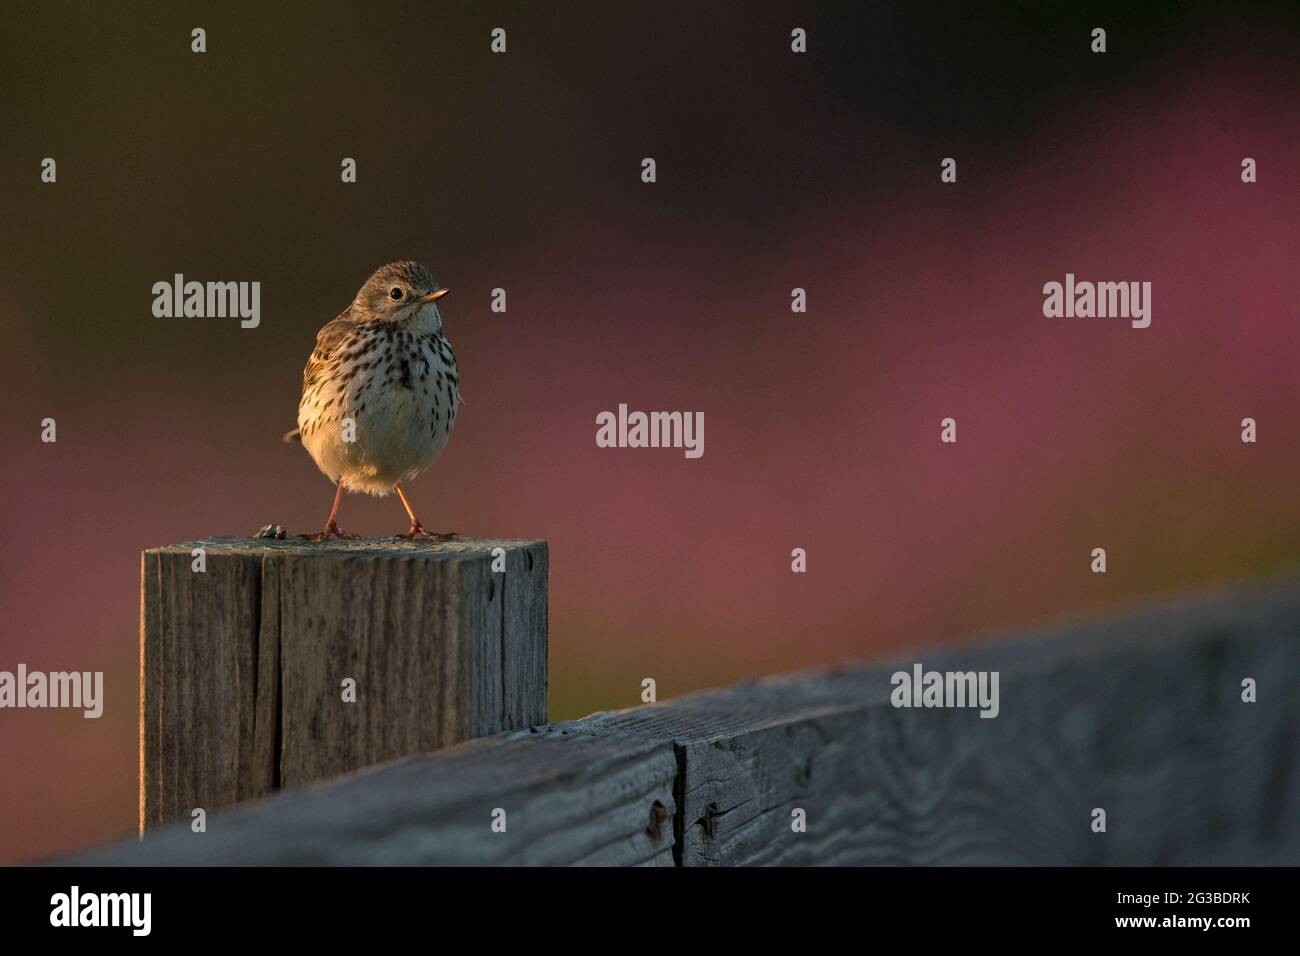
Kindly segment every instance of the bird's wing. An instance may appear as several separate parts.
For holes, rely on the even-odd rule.
[[[358,324],[352,320],[348,312],[345,312],[321,328],[317,336],[315,348],[304,370],[303,390],[305,391],[315,383],[336,350],[349,334],[356,329]]]
[[[346,311],[320,329],[317,336],[316,345],[304,369],[303,378],[303,395],[319,381],[334,353],[358,324],[351,319],[349,312]],[[302,438],[300,430],[296,428],[284,434],[283,439],[286,443],[300,442]]]

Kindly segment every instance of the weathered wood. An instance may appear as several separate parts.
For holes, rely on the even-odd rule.
[[[1300,630],[1300,583],[1246,595],[1183,602],[1022,638],[1014,643],[928,653],[889,667],[855,668],[757,683],[588,719],[590,732],[615,732],[646,740],[671,740],[679,751],[680,856],[683,864],[1069,864],[1152,865],[1293,862],[1300,858]],[[891,675],[916,661],[929,670],[999,670],[1001,713],[983,720],[974,709],[895,709],[889,701]],[[1241,680],[1255,677],[1263,695],[1257,703],[1241,702]],[[796,807],[807,811],[807,833],[792,833],[791,814]],[[1090,830],[1092,808],[1107,810],[1106,834]]]
[[[480,862],[485,863],[667,862],[662,844],[646,845],[658,824],[678,865],[777,864],[1294,864],[1300,861],[1300,613],[1300,581],[1293,580],[1028,634],[1014,641],[926,652],[889,666],[858,666],[746,683],[658,704],[492,738],[304,791],[286,793],[211,820],[206,835],[178,827],[74,860],[94,864]],[[917,661],[928,670],[997,670],[1000,715],[984,720],[975,709],[902,709],[890,704],[891,675]],[[487,806],[529,808],[510,817],[509,841],[490,832]],[[1242,702],[1244,678],[1258,681],[1258,702]],[[1093,808],[1107,810],[1106,833],[1091,831]],[[807,833],[791,830],[791,811],[807,813]]]
[[[216,538],[146,551],[142,558],[140,827],[216,809],[281,788],[546,720],[547,552],[544,541],[468,540],[439,543],[382,539],[322,541]],[[492,571],[494,548],[504,550],[505,572]],[[343,681],[355,680],[355,702],[344,701]],[[194,549],[202,547],[206,571],[194,571]]]
[[[527,731],[470,742],[430,755],[412,757],[361,772],[325,786],[311,787],[240,806],[210,820],[207,833],[194,833],[184,823],[158,829],[110,854],[121,865],[185,864],[200,865],[431,865],[545,864],[550,865],[673,865],[673,785],[677,767],[673,746],[609,737]],[[492,830],[496,811],[504,811],[504,831]],[[107,862],[107,855],[90,856],[87,862]]]
[[[891,674],[912,664],[841,671],[757,684],[598,718],[599,727],[649,740],[672,739],[682,757],[680,854],[684,864],[1152,864],[1294,862],[1300,855],[1300,667],[1300,587],[1294,584],[1249,596],[1175,604],[989,647],[917,655],[927,670],[1000,670],[1000,715],[983,720],[974,709],[895,709],[889,701]],[[1241,702],[1244,677],[1259,680],[1263,695],[1258,703]],[[807,811],[808,833],[791,832],[791,813],[797,806]],[[1107,833],[1090,830],[1092,808],[1107,810]]]

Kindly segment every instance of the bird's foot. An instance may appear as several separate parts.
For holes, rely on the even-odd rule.
[[[340,529],[336,522],[330,521],[324,530],[315,534],[303,535],[301,537],[308,540],[317,541],[325,540],[332,537],[348,540],[354,540],[360,538],[360,535],[345,532]]]
[[[410,529],[406,534],[396,536],[399,538],[410,540],[414,540],[418,538],[427,538],[436,542],[449,541],[457,538],[457,532],[445,532],[441,533],[429,532],[417,522],[412,525]]]

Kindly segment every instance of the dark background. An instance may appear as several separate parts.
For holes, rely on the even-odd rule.
[[[551,718],[638,703],[642,677],[655,677],[661,698],[745,677],[916,647],[1280,569],[1300,559],[1297,219],[1300,7],[1295,4],[893,4],[691,3],[160,5],[41,2],[0,8],[0,272],[4,550],[0,556],[0,668],[105,670],[108,707],[98,722],[67,712],[0,711],[0,861],[19,861],[129,831],[135,818],[139,550],[279,522],[295,533],[321,527],[332,491],[303,451],[278,440],[295,422],[302,369],[318,327],[342,310],[370,270],[394,258],[418,258],[452,291],[443,310],[461,367],[466,404],[446,454],[410,491],[425,523],[470,534],[547,537],[551,546]],[[1153,324],[1043,318],[1041,286],[1069,272],[1083,279],[1152,281]],[[618,407],[705,412],[705,455],[595,448],[595,414]],[[262,282],[262,321],[153,318],[151,285],[178,272],[192,279]],[[397,501],[347,498],[343,525],[373,535],[405,530]],[[958,445],[938,443],[940,418],[958,419]],[[790,548],[808,548],[809,573],[790,574]],[[1109,573],[1089,573],[1091,548],[1108,548]],[[1239,442],[1244,416],[1259,420],[1259,444]],[[340,183],[341,158],[358,159],[359,183]],[[1089,52],[1092,27],[1107,28],[1109,53]],[[939,183],[939,161],[957,158],[958,183]],[[508,53],[489,53],[490,29],[508,30]],[[1242,157],[1259,161],[1259,183],[1240,183]],[[789,312],[793,287],[808,289],[808,314]],[[808,30],[808,54],[789,52],[793,27]],[[508,313],[489,312],[491,288],[507,289]],[[193,27],[207,29],[208,53],[189,52]],[[58,183],[39,181],[44,156],[58,160]],[[657,159],[658,183],[639,181],[644,156]],[[44,417],[58,420],[58,443],[39,441]]]

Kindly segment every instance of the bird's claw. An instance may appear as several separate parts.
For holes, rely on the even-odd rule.
[[[449,541],[457,538],[457,532],[446,532],[442,533],[430,532],[423,528],[420,524],[415,523],[406,534],[396,536],[401,539],[412,540],[419,538],[427,538],[435,542]]]
[[[305,539],[315,541],[321,541],[333,537],[346,540],[355,540],[361,537],[359,535],[345,532],[340,529],[336,522],[331,521],[323,531],[314,534],[310,534],[299,536]]]

